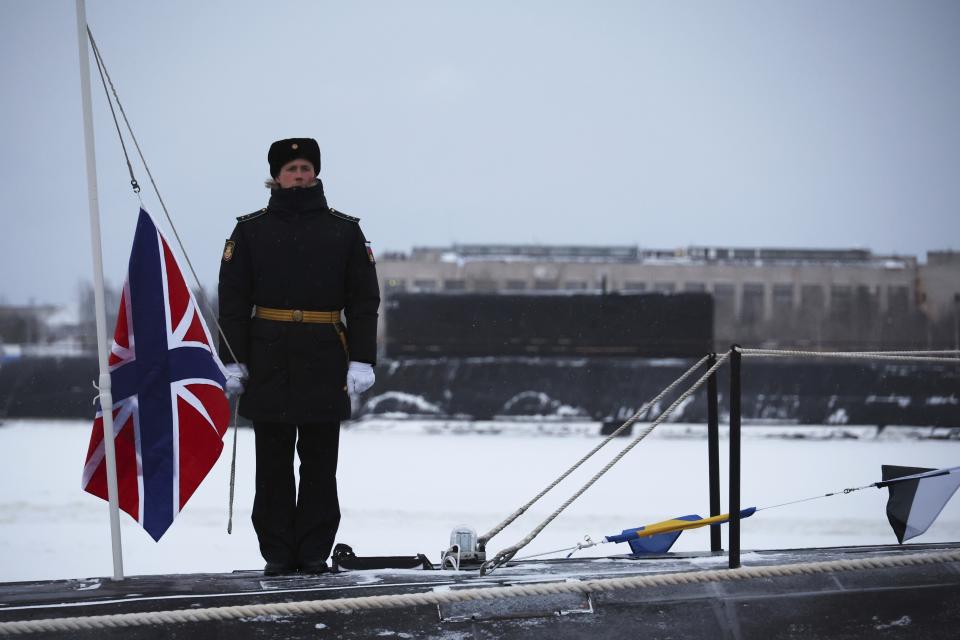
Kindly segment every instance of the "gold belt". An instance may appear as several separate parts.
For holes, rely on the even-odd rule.
[[[262,319],[274,321],[293,322],[320,323],[333,324],[340,323],[341,319],[341,311],[315,311],[293,310],[278,309],[262,307],[257,306],[255,313],[255,317]]]

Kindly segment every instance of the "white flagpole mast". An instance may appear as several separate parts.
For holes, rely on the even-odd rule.
[[[93,126],[91,103],[90,74],[85,0],[76,0],[78,37],[86,162],[95,293],[95,309],[98,345],[99,374],[99,396],[103,417],[104,442],[113,562],[113,580],[124,579],[119,518],[117,473],[113,429],[113,404],[108,361],[109,346],[107,340],[103,270]]]

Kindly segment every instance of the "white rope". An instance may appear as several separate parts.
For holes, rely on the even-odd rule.
[[[789,564],[598,579],[575,582],[524,584],[501,587],[438,591],[422,593],[359,597],[280,603],[227,606],[221,607],[7,622],[0,623],[0,635],[81,631],[99,629],[231,620],[260,616],[284,616],[326,613],[348,613],[360,610],[378,610],[429,605],[434,606],[461,602],[563,594],[589,594],[627,589],[648,589],[672,586],[778,578],[792,576],[928,565],[960,561],[960,550],[906,554],[897,553],[888,556]]]
[[[960,357],[936,357],[922,354],[927,353],[956,354],[960,353],[956,351],[924,352],[861,351],[840,352],[774,349],[736,348],[745,357],[802,357],[851,359],[927,362],[941,362],[955,364],[960,364]]]
[[[485,534],[479,537],[477,542],[481,547],[530,508],[536,502],[566,478],[603,447],[640,419],[646,412],[707,361],[711,356],[704,357],[692,366],[681,376],[662,391],[659,395],[642,405],[638,411],[613,432],[534,497]]]
[[[96,60],[106,79],[131,139],[135,147],[180,250],[196,285],[198,294],[200,307],[209,311],[213,311],[188,254],[161,194],[123,107],[101,54],[93,36],[92,31],[87,24],[87,32]],[[217,316],[211,313],[214,323],[223,342],[234,361],[238,361],[236,355],[224,333]],[[126,154],[126,149],[118,126],[118,136]],[[132,168],[127,158],[127,163],[131,173],[131,183],[136,183],[132,176]],[[135,186],[142,207],[142,199],[139,194],[139,186]]]
[[[908,351],[890,350],[884,351],[869,351],[863,353],[889,354],[912,355],[949,355],[951,354],[960,356],[960,350],[912,350]]]
[[[626,446],[606,465],[566,501],[524,538],[517,543],[500,551],[496,555],[481,566],[481,574],[485,575],[508,561],[521,549],[534,539],[542,530],[607,472],[661,423],[684,401],[691,395],[726,361],[730,354],[729,352],[719,357],[715,363],[689,388],[674,401],[665,411]]]

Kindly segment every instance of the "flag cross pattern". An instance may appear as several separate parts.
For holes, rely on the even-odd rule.
[[[197,304],[166,241],[147,212],[141,208],[109,360],[112,394],[120,508],[137,520],[155,540],[160,540],[220,455],[231,411],[224,391],[225,373]],[[99,402],[83,474],[83,489],[107,500],[102,411]]]

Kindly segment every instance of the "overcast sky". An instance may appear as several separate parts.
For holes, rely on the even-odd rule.
[[[88,0],[88,19],[161,191],[205,285],[214,286],[224,240],[234,226],[234,217],[266,206],[267,148],[275,138],[317,137],[323,155],[321,176],[331,205],[358,217],[376,252],[458,242],[620,244],[673,248],[691,245],[854,247],[924,256],[926,250],[960,247],[960,1],[651,2],[467,1],[449,2],[253,2]],[[0,135],[3,157],[0,243],[0,301],[69,302],[91,269],[74,1],[0,0]],[[92,85],[107,279],[123,280],[139,202],[132,194],[102,88]],[[142,169],[136,167],[149,211],[162,214]]]

